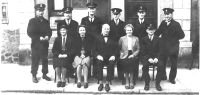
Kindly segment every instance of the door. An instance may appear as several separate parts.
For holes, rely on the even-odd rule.
[[[151,21],[157,25],[157,0],[125,0],[125,21],[129,23],[134,23],[137,19],[138,18],[137,14],[137,10],[136,10],[138,5],[142,5],[146,7],[147,8],[146,17],[147,20]]]

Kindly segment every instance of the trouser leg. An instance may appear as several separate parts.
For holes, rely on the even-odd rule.
[[[31,72],[33,76],[36,76],[38,69],[39,65],[39,61],[40,59],[38,51],[34,49],[32,49],[32,56],[31,57],[32,61],[31,68]]]
[[[96,66],[97,72],[97,79],[101,81],[102,79],[103,81],[103,61],[101,61],[97,59],[96,62],[96,64],[97,68]]]
[[[147,61],[145,64],[144,62],[142,69],[143,73],[143,77],[145,81],[146,82],[150,81],[149,69],[149,65],[150,65]]]
[[[173,54],[175,55],[170,55],[169,58],[171,62],[171,68],[169,76],[169,80],[175,80],[177,72],[177,66],[178,54]]]
[[[108,66],[107,69],[107,81],[111,81],[114,77],[114,69],[115,61],[109,61],[108,65],[106,66]]]

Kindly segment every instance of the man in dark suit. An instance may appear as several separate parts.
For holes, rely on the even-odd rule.
[[[76,38],[78,35],[77,29],[78,25],[78,22],[72,19],[72,12],[73,8],[71,7],[66,7],[62,9],[62,10],[64,14],[65,19],[58,22],[57,26],[57,30],[58,32],[58,28],[59,30],[61,25],[65,25],[68,30],[69,28],[68,36],[70,36],[74,38]]]
[[[147,8],[145,6],[139,5],[138,4],[137,12],[138,18],[136,22],[134,24],[133,22],[134,30],[133,35],[138,37],[140,42],[142,41],[140,41],[143,37],[147,36],[146,29],[146,25],[147,27],[148,22],[145,17],[146,16]],[[138,78],[139,68],[140,53],[139,52],[139,57],[136,63],[137,63],[137,68],[134,75],[135,78]],[[143,75],[142,73],[142,77],[143,79]]]
[[[81,24],[82,25],[83,25],[87,26],[88,30],[88,33],[91,40],[92,38],[91,44],[92,42],[92,50],[93,52],[94,44],[93,46],[94,41],[98,38],[98,35],[99,37],[101,33],[101,29],[102,21],[96,16],[95,16],[97,4],[92,2],[91,3],[87,3],[87,5],[86,5],[88,8],[88,16],[87,16],[83,18],[82,17]],[[93,76],[96,77],[96,70],[95,72],[96,67],[95,64],[94,64],[93,65],[94,69],[93,67]],[[95,59],[93,59],[93,63],[96,63],[95,62]],[[90,75],[89,76],[90,78]]]
[[[82,25],[83,25],[87,26],[89,31],[88,31],[92,38],[95,39],[101,34],[101,29],[102,21],[96,16],[95,16],[97,4],[92,2],[91,3],[87,3],[87,5],[86,5],[88,8],[88,16],[87,16],[83,18],[82,17],[81,24]]]
[[[158,62],[159,50],[159,37],[155,35],[154,34],[155,30],[156,32],[156,28],[154,24],[150,23],[151,24],[148,24],[146,31],[148,34],[148,36],[144,36],[146,37],[142,38],[141,43],[141,61],[143,65],[142,72],[143,70],[143,78],[145,81],[145,85],[144,90],[149,90],[150,77],[149,72],[149,66],[152,65],[156,65],[158,66],[157,70],[156,85],[156,89],[159,91],[163,90],[162,89],[160,85],[161,77],[160,79],[162,72],[162,68],[164,68],[163,65],[158,63],[159,61]]]
[[[110,89],[109,83],[114,77],[114,67],[116,58],[117,50],[117,43],[108,37],[110,30],[110,26],[107,24],[103,24],[102,27],[102,35],[97,39],[95,43],[96,43],[95,46],[95,53],[94,55],[97,61],[96,63],[97,67],[97,77],[98,79],[100,84],[98,88],[98,91],[102,91],[104,87],[103,84],[103,67],[106,66],[107,66],[107,75],[105,89],[108,92]]]
[[[109,22],[110,28],[110,30],[109,37],[114,40],[114,41],[118,43],[118,42],[120,38],[121,37],[127,34],[125,32],[124,30],[125,22],[121,20],[120,20],[119,16],[120,18],[121,12],[122,10],[119,8],[112,8],[111,10],[113,15],[113,19]],[[121,70],[123,69],[119,67],[123,67],[119,65],[121,64],[119,64],[117,65],[118,77],[121,81],[122,79],[122,83],[123,83],[125,82],[124,77],[124,75]]]
[[[63,25],[65,25],[68,30],[69,30],[67,35],[73,37],[71,38],[76,39],[78,36],[77,27],[78,29],[78,22],[72,19],[72,12],[73,8],[71,7],[66,7],[62,9],[62,10],[64,14],[65,19],[58,22],[57,27],[57,29],[61,29],[59,28]],[[71,68],[69,75],[70,73],[70,77],[74,77],[73,74],[74,74],[74,70],[72,69]],[[74,57],[73,55],[72,57]]]
[[[165,65],[164,74],[162,75],[164,75],[163,79],[165,80],[167,79],[166,74],[166,66],[167,60],[169,57],[171,64],[171,68],[169,76],[169,81],[173,84],[177,83],[175,81],[175,80],[177,72],[177,64],[179,49],[179,40],[183,38],[184,38],[185,35],[179,23],[172,18],[172,14],[174,10],[170,8],[164,8],[163,10],[164,12],[165,20],[162,21],[158,29],[155,33],[156,35],[161,36],[160,53],[159,58],[161,63]]]
[[[34,83],[38,83],[37,77],[36,76],[39,64],[39,60],[42,59],[42,70],[43,76],[42,78],[48,81],[50,81],[50,78],[46,75],[48,72],[48,58],[47,60],[48,53],[49,41],[52,34],[52,32],[50,28],[48,20],[47,20],[43,17],[45,6],[44,4],[36,4],[35,7],[36,13],[36,17],[29,20],[27,31],[28,36],[31,38],[32,44],[31,42],[32,59],[31,70],[32,76],[32,80]]]

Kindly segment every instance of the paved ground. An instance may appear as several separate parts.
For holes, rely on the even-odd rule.
[[[41,65],[39,69],[37,77],[39,78],[39,83],[32,83],[32,77],[30,73],[30,66],[22,66],[15,64],[1,64],[0,67],[1,72],[0,73],[1,74],[0,83],[1,95],[18,95],[42,94],[46,95],[47,94],[54,94],[58,95],[65,94],[85,94],[83,95],[90,94],[141,94],[152,94],[150,95],[159,94],[163,94],[167,95],[169,94],[178,95],[183,94],[188,95],[194,94],[198,95],[200,90],[199,84],[200,76],[199,69],[195,69],[189,70],[185,68],[179,68],[176,80],[177,84],[172,84],[167,81],[162,81],[161,84],[163,91],[158,91],[155,89],[155,85],[154,81],[151,81],[150,88],[150,90],[148,91],[143,90],[144,86],[144,82],[139,80],[136,83],[136,87],[132,90],[126,90],[125,88],[117,78],[112,81],[111,89],[112,90],[108,93],[104,91],[100,92],[97,90],[98,86],[97,81],[96,79],[90,79],[89,82],[89,86],[87,89],[81,88],[77,88],[75,82],[74,84],[74,79],[70,78],[70,83],[67,84],[65,88],[58,88],[56,87],[56,83],[54,83],[54,71],[52,65],[49,66],[49,71],[48,76],[52,77],[52,81],[49,82],[42,79],[41,76],[42,76],[41,71]],[[152,76],[152,71],[150,71],[150,75]],[[167,68],[167,72],[169,72],[169,68]],[[140,72],[140,77],[141,75],[141,70]],[[116,73],[115,76],[116,78]]]

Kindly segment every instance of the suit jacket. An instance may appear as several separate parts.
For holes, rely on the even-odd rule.
[[[133,22],[134,30],[133,35],[139,38],[140,39],[141,39],[146,36],[147,36],[146,29],[148,23],[149,23],[145,18],[144,21],[141,25],[138,19],[137,20],[134,24]]]
[[[65,50],[62,50],[62,38],[63,37],[59,36],[55,39],[52,50],[53,56],[54,58],[58,58],[58,55],[61,54],[66,54],[70,57],[74,55],[75,52],[74,47],[73,38],[71,36],[67,36],[65,47]]]
[[[101,29],[102,21],[100,20],[101,19],[95,16],[93,22],[90,22],[89,20],[89,16],[85,16],[87,17],[82,18],[81,23],[81,25],[86,25],[88,29],[88,32],[91,37],[93,37],[93,39],[96,39],[98,35],[99,36],[101,33]]]
[[[125,22],[120,20],[120,18],[117,26],[115,22],[113,21],[115,20],[111,20],[109,23],[110,27],[110,30],[109,37],[115,41],[118,42],[120,38],[121,37],[127,34],[125,32],[124,30]]]
[[[76,45],[75,43],[76,46],[75,47],[76,51],[75,49],[76,53],[75,55],[81,56],[79,55],[81,55],[81,51],[83,47],[85,51],[85,56],[88,57],[86,56],[91,56],[91,40],[88,36],[89,35],[86,35],[83,41],[80,36],[76,39]]]
[[[125,59],[128,55],[128,40],[127,36],[124,36],[120,38],[119,43],[120,57],[120,59]],[[139,52],[140,48],[139,41],[138,37],[134,36],[130,37],[132,38],[132,52],[134,56],[137,56]]]
[[[158,56],[159,52],[159,37],[158,37],[154,35],[153,40],[152,38],[152,42],[149,38],[149,36],[147,36],[143,38],[142,37],[141,44],[141,55],[143,60],[148,60],[150,58],[158,58],[159,54]]]
[[[179,50],[179,40],[183,38],[184,38],[185,35],[179,23],[172,19],[169,25],[167,27],[167,23],[164,21],[162,21],[159,27],[155,33],[155,35],[159,36],[162,35],[160,41],[161,39],[160,47],[161,53],[166,54],[170,53],[171,54],[178,54]]]
[[[30,37],[32,41],[31,46],[31,48],[40,49],[48,49],[49,45],[49,42],[47,41],[40,41],[40,37],[42,37],[49,36],[49,40],[52,35],[52,32],[50,27],[49,24],[48,20],[47,20],[44,18],[43,17],[40,21],[40,19],[36,17],[31,19],[30,19],[28,24],[27,31],[28,36]]]
[[[115,56],[116,58],[118,49],[117,47],[117,43],[108,37],[107,43],[106,44],[104,38],[102,35],[99,37],[98,38],[95,42],[95,46],[94,55],[96,59],[97,55],[100,55],[105,58],[106,57],[107,58],[111,56]]]
[[[78,27],[78,22],[74,20],[71,19],[70,23],[68,26],[65,20],[58,21],[57,27],[57,31],[59,31],[60,27],[63,25],[67,26],[65,27],[69,29],[68,34],[68,35],[74,37],[72,38],[76,38],[78,35],[77,29]]]

